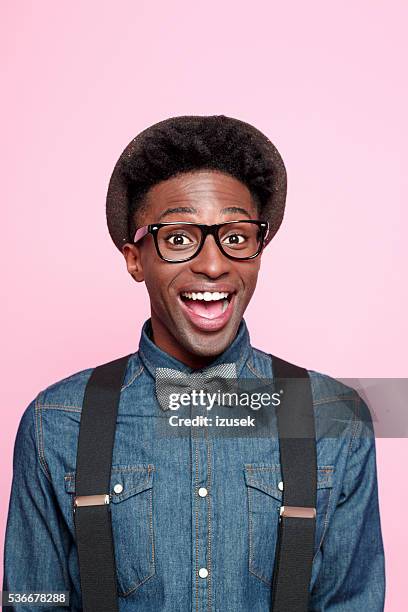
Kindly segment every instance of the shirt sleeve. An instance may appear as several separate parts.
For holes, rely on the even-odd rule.
[[[36,435],[35,400],[28,407],[21,418],[15,441],[13,459],[13,474],[5,537],[4,560],[3,591],[36,593],[41,592],[70,591],[71,587],[67,567],[67,549],[68,535],[65,531],[47,465],[43,456],[39,454]],[[28,604],[8,606],[4,609],[22,612],[46,612],[67,609],[67,607],[48,605],[32,605]]]
[[[316,583],[311,595],[310,612],[360,612],[366,610],[372,612],[380,612],[384,611],[385,585],[385,565],[379,508],[375,440],[371,416],[368,407],[359,395],[357,403],[358,408],[354,432],[349,449],[349,454],[341,493],[333,516],[322,544],[322,563]]]

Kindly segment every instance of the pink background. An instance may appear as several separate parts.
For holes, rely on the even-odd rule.
[[[340,2],[249,2],[125,2],[68,2],[16,0],[2,4],[0,37],[4,92],[2,98],[2,262],[3,351],[0,525],[3,536],[7,511],[15,433],[23,410],[41,389],[70,374],[137,349],[141,323],[150,315],[145,287],[134,284],[107,232],[104,209],[106,189],[113,166],[125,145],[143,128],[169,116],[184,114],[226,114],[251,122],[266,133],[279,148],[289,173],[286,221],[264,256],[258,290],[246,313],[253,345],[334,377],[407,377],[407,308],[407,189],[406,154],[407,130],[406,31],[408,4],[395,0]],[[387,559],[387,612],[400,612],[406,605],[407,534],[401,515],[408,506],[406,483],[407,440],[378,440],[377,455],[383,534]]]

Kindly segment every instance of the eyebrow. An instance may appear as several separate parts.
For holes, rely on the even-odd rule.
[[[176,213],[193,214],[197,213],[197,209],[190,207],[176,207],[172,208],[168,208],[159,215],[158,222],[164,217],[168,215]],[[241,213],[250,218],[252,217],[247,210],[243,208],[234,206],[224,208],[220,211],[222,214],[233,213]]]

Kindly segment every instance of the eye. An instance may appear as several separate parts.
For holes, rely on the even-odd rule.
[[[192,244],[192,240],[186,235],[179,232],[168,235],[166,239],[171,245],[176,246],[185,246],[189,244]]]
[[[224,238],[223,242],[224,242],[228,245],[233,245],[242,244],[247,239],[242,234],[234,233],[230,234]]]

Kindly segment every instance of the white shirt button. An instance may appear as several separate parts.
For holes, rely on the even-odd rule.
[[[123,488],[122,484],[118,483],[114,485],[114,492],[118,494],[122,492],[123,490]]]
[[[202,578],[206,578],[208,575],[208,570],[205,568],[200,568],[199,571],[199,576]]]
[[[283,483],[281,480],[278,484],[278,489],[281,491],[283,491]]]
[[[208,492],[208,490],[204,487],[200,487],[198,491],[198,493],[200,497],[204,497],[207,496]]]

